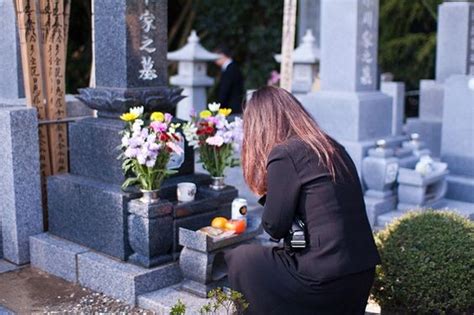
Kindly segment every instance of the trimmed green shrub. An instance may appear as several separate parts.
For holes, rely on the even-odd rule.
[[[382,265],[377,267],[376,277],[372,293],[374,298],[380,305],[383,311],[399,312],[403,314],[411,313],[422,314],[438,314],[469,313],[474,310],[474,223],[456,214],[449,212],[431,210],[426,212],[415,212],[405,215],[376,234],[375,238],[382,260]]]

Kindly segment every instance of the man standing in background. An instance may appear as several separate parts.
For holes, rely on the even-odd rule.
[[[231,108],[232,110],[232,114],[242,114],[242,104],[244,93],[244,80],[238,65],[233,61],[231,52],[226,46],[220,46],[214,51],[221,56],[214,62],[221,68],[222,73],[217,88],[217,98],[219,103],[224,107]]]

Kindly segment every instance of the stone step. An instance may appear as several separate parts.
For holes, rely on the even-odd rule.
[[[171,309],[180,299],[186,306],[186,314],[191,315],[200,314],[199,311],[203,305],[209,303],[210,299],[199,297],[181,289],[181,285],[180,284],[152,292],[138,296],[137,301],[139,307],[153,311],[158,315],[166,315],[170,314]],[[215,313],[217,315],[228,314],[222,310]]]
[[[179,283],[182,279],[181,271],[177,262],[170,263],[152,268],[145,268],[126,262],[93,251],[88,248],[52,235],[47,232],[30,238],[32,266],[39,269],[72,282],[76,282],[83,286],[121,300],[132,305],[136,305],[136,296],[154,291]]]
[[[463,176],[455,175],[447,175],[448,189],[446,197],[450,199],[457,200],[465,202],[474,203],[474,177]]]
[[[0,273],[8,272],[11,271],[15,270],[19,268],[18,266],[6,261],[2,259],[0,259]],[[0,313],[1,315],[1,311]]]

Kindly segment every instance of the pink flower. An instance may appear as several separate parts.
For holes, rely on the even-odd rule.
[[[166,131],[167,127],[168,126],[164,123],[157,121],[155,121],[151,123],[150,126],[154,131],[155,132],[162,132]]]
[[[170,123],[173,117],[171,114],[167,113],[164,114],[165,120],[165,122]]]
[[[206,142],[207,144],[219,147],[223,145],[224,141],[223,137],[216,135],[217,136],[213,136],[206,139]]]
[[[167,142],[166,145],[173,151],[179,155],[183,154],[184,152],[182,148],[173,142]]]

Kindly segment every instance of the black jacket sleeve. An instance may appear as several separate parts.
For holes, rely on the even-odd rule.
[[[264,203],[264,209],[262,217],[262,225],[266,232],[272,237],[276,239],[284,238],[288,233],[291,227],[299,197],[301,184],[293,161],[287,149],[284,145],[277,145],[271,152],[268,158],[267,167],[267,196],[260,201]]]

